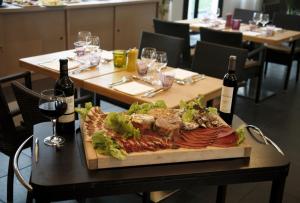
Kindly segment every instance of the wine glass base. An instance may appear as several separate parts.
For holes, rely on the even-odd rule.
[[[63,137],[59,136],[48,136],[50,137],[46,137],[44,140],[44,144],[48,145],[49,146],[61,146],[65,141],[65,139]]]

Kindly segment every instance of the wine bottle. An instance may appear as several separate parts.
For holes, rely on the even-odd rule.
[[[55,86],[55,90],[59,90],[63,92],[64,94],[65,100],[64,100],[67,104],[67,109],[64,114],[57,119],[56,129],[56,133],[64,135],[69,134],[73,134],[75,129],[75,120],[74,105],[75,107],[74,100],[74,94],[75,90],[74,89],[74,85],[71,79],[69,78],[68,73],[68,60],[66,59],[61,59],[59,60],[60,64],[60,76],[58,80],[56,81]]]
[[[232,123],[233,116],[234,112],[235,102],[237,93],[238,85],[237,78],[235,74],[236,66],[236,56],[230,56],[229,59],[228,71],[225,75],[223,80],[223,84],[222,88],[220,106],[220,110],[219,112],[221,117],[227,124],[231,125]]]

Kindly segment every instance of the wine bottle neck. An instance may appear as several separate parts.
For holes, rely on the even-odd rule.
[[[68,71],[67,67],[66,70],[61,68],[60,71],[60,78],[68,77]]]
[[[66,59],[60,59],[60,78],[67,77],[68,77],[68,60]]]
[[[229,59],[228,69],[228,73],[234,73],[236,69],[236,56],[230,56]]]

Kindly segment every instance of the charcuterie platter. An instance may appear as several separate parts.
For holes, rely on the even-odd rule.
[[[81,115],[80,124],[87,165],[89,169],[98,169],[157,164],[207,160],[234,158],[249,157],[251,153],[251,148],[246,142],[243,130],[234,130],[223,121],[218,115],[216,109],[212,108],[204,108],[199,98],[189,102],[181,102],[179,109],[168,109],[163,101],[158,101],[154,103],[137,104],[133,104],[128,111],[119,113],[114,112],[108,113],[102,112],[100,107],[92,107],[91,104],[86,104],[85,108],[76,109]]]

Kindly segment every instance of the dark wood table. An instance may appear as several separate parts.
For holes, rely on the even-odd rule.
[[[32,195],[40,202],[71,199],[79,199],[96,196],[164,190],[183,188],[194,183],[205,185],[219,185],[218,195],[217,200],[223,203],[225,199],[226,185],[238,183],[266,181],[272,181],[272,188],[270,198],[270,202],[282,202],[285,180],[288,174],[290,161],[284,156],[283,156],[271,146],[262,144],[257,142],[248,134],[247,139],[253,148],[252,153],[250,158],[240,158],[221,160],[204,161],[156,165],[96,170],[87,170],[80,132],[69,138],[62,148],[58,150],[44,145],[41,141],[52,132],[50,123],[42,123],[34,126],[34,140],[38,137],[40,141],[39,148],[39,161],[36,163],[33,155],[32,168],[31,184],[33,188]],[[239,118],[235,117],[233,127],[236,127],[243,123]]]

